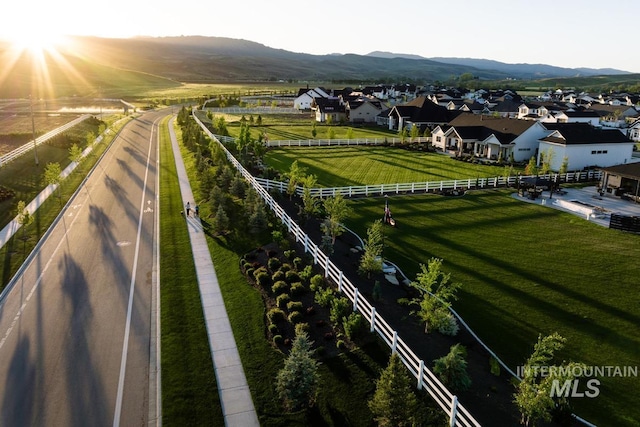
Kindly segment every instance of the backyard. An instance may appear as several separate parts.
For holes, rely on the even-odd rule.
[[[453,279],[463,284],[460,298],[454,307],[486,343],[512,368],[523,364],[539,334],[547,335],[556,331],[567,339],[567,345],[559,356],[563,359],[582,362],[590,366],[632,366],[640,359],[640,340],[637,334],[637,325],[640,320],[637,301],[636,278],[633,274],[640,251],[639,237],[603,228],[572,215],[543,207],[524,203],[513,198],[509,190],[471,192],[462,197],[446,197],[431,195],[394,197],[389,200],[398,228],[387,228],[385,257],[397,264],[413,280],[420,264],[432,257],[442,258]],[[452,160],[443,156],[420,154],[426,158],[432,156],[443,160],[433,175],[421,170],[431,170],[418,160],[406,171],[407,163],[420,156],[397,149],[388,156],[378,152],[382,147],[366,148],[330,148],[273,150],[267,156],[267,163],[285,173],[295,158],[325,186],[403,181],[445,179],[473,176],[468,168],[477,166]],[[577,414],[597,424],[636,425],[640,416],[633,397],[640,394],[637,378],[602,378],[601,394],[595,399],[573,399]],[[346,225],[363,237],[372,221],[382,217],[384,205],[382,197],[351,200],[353,212]],[[385,167],[373,166],[378,155]],[[451,171],[451,165],[461,165],[462,169]]]

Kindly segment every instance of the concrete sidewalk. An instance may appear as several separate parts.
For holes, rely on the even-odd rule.
[[[219,394],[226,426],[249,427],[260,425],[257,416],[225,307],[203,229],[199,218],[195,218],[192,211],[191,215],[186,218],[188,230],[191,242],[205,320],[207,329]],[[169,128],[183,203],[189,201],[193,208],[194,198],[173,128],[173,121],[170,121]]]

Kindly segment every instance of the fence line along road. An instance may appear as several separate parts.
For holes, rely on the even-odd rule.
[[[377,333],[390,348],[392,352],[398,354],[404,364],[416,379],[418,389],[424,389],[448,415],[450,426],[472,426],[479,427],[480,425],[468,411],[458,401],[457,396],[452,394],[427,366],[423,360],[419,359],[411,349],[365,298],[361,296],[357,287],[353,285],[340,269],[321,250],[273,198],[267,190],[255,179],[194,114],[193,117],[207,135],[219,144],[226,154],[227,158],[258,193],[269,207],[287,228],[296,241],[303,245],[305,251],[313,256],[314,263],[320,266],[325,273],[325,277],[336,283],[340,291],[349,298],[353,305],[353,310],[360,313],[370,324],[370,331]]]
[[[85,114],[74,120],[49,132],[35,139],[35,145],[37,146],[79,124],[93,115],[90,114]],[[34,141],[29,142],[3,156],[0,157],[0,167],[1,167],[21,156],[34,148]]]

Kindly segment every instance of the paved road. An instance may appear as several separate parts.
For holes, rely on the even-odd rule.
[[[150,112],[134,120],[125,127],[81,190],[69,204],[64,214],[0,307],[0,426],[142,426],[154,421],[156,414],[156,300],[157,152],[157,122],[166,113]]]

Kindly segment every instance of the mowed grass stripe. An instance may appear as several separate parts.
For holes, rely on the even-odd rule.
[[[281,171],[288,171],[292,163],[297,160],[300,166],[307,168],[307,173],[317,175],[319,185],[328,187],[401,183],[434,181],[502,176],[505,172],[505,166],[494,166],[480,165],[458,161],[441,154],[405,150],[398,147],[366,146],[336,146],[330,147],[277,148],[269,150],[265,157],[266,164]]]
[[[568,340],[559,358],[599,366],[637,365],[640,358],[640,338],[637,333],[640,311],[637,299],[637,261],[640,257],[640,242],[636,236],[604,228],[567,213],[522,202],[512,198],[508,190],[472,192],[458,199],[432,195],[393,197],[388,200],[398,228],[387,228],[385,257],[397,264],[413,280],[420,266],[431,257],[443,258],[446,270],[452,272],[452,279],[463,284],[459,300],[453,306],[487,344],[512,367],[521,365],[529,354],[538,335],[558,332]],[[578,414],[599,425],[638,425],[640,411],[633,401],[640,392],[638,378],[603,378],[600,396],[595,399],[573,399]],[[346,224],[363,237],[371,222],[382,217],[385,198],[351,200],[354,214]]]
[[[184,217],[180,214],[183,206],[171,144],[165,120],[160,128],[160,249],[161,323],[161,348],[163,424],[170,426],[224,426],[224,421],[218,394],[193,259],[190,241]]]

